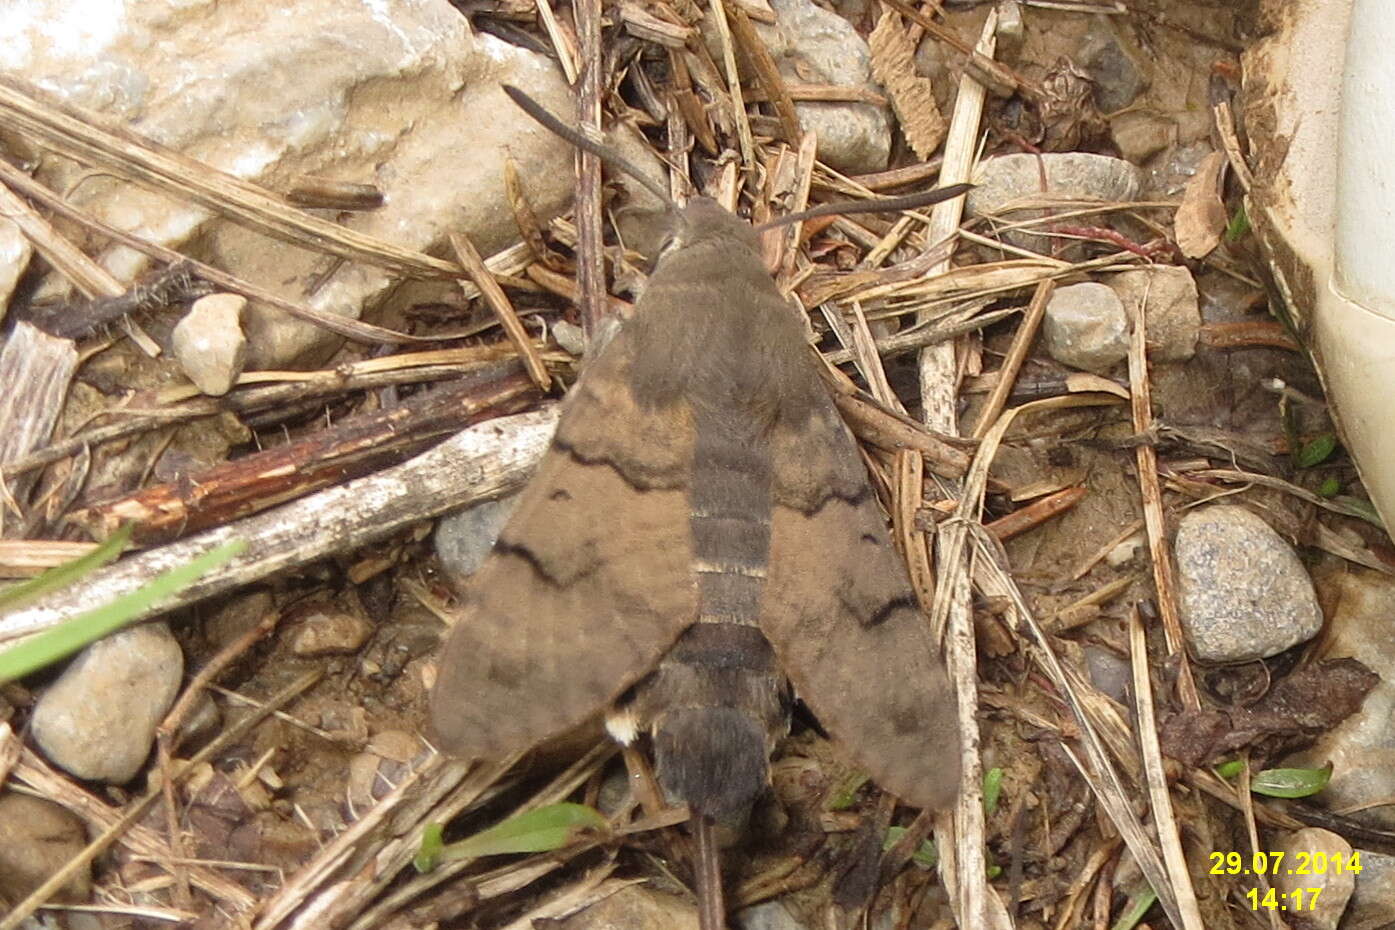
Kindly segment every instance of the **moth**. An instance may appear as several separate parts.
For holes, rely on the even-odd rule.
[[[430,702],[430,726],[442,750],[462,757],[496,759],[529,747],[605,711],[610,734],[623,742],[649,737],[658,780],[670,801],[691,807],[701,860],[712,855],[711,826],[739,821],[768,783],[770,754],[787,728],[793,694],[803,700],[831,736],[879,785],[912,806],[942,808],[954,798],[959,774],[959,741],[952,688],[852,438],[821,379],[800,321],[761,263],[757,230],[710,199],[699,197],[668,213],[668,235],[632,317],[584,369],[565,403],[554,438],[491,553],[462,596],[462,614],[444,645]],[[508,89],[516,102],[550,129],[616,163],[620,159],[564,126],[521,93]],[[918,206],[964,192],[959,185],[912,198]],[[720,926],[720,918],[704,911],[704,927]]]

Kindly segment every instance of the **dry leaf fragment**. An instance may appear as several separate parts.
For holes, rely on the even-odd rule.
[[[940,145],[947,133],[947,124],[937,105],[930,80],[916,73],[914,62],[915,47],[898,13],[892,10],[884,10],[869,38],[873,75],[887,90],[904,136],[919,159],[928,159]]]
[[[1227,223],[1226,211],[1220,195],[1223,172],[1228,162],[1223,152],[1212,152],[1205,157],[1185,189],[1182,202],[1175,215],[1175,240],[1186,258],[1198,259],[1208,254],[1218,245]]]

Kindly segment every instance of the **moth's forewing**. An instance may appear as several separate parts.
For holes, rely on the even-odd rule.
[[[442,651],[430,703],[430,729],[444,751],[467,758],[502,758],[576,725],[603,708],[651,668],[696,615],[696,594],[690,570],[687,487],[693,435],[688,419],[675,410],[637,404],[628,373],[637,350],[632,336],[623,330],[586,370],[568,400],[556,434],[491,554],[463,593],[463,610]]]
[[[778,433],[773,443],[775,484],[769,574],[762,609],[762,627],[795,689],[823,725],[879,785],[914,806],[938,808],[950,804],[958,787],[960,746],[954,695],[927,620],[919,610],[904,564],[888,538],[886,526],[853,439],[811,368],[812,389],[819,396],[805,429]]]

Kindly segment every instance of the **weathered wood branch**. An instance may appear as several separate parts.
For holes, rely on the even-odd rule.
[[[412,523],[430,518],[468,503],[505,494],[523,484],[556,428],[557,406],[553,404],[538,410],[493,420],[469,428],[408,462],[182,541],[133,555],[38,603],[0,619],[0,641],[39,632],[80,613],[142,587],[158,575],[232,540],[245,539],[249,545],[242,553],[173,598],[141,616],[152,616],[218,595],[281,571],[378,540]]]

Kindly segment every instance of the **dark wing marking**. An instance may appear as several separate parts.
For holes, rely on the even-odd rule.
[[[926,619],[919,610],[903,562],[892,545],[853,440],[826,394],[821,393],[805,428],[778,427],[772,439],[774,493],[769,573],[761,611],[761,626],[795,688],[830,733],[881,786],[911,804],[938,808],[950,804],[958,787],[960,743],[953,692]]]
[[[430,703],[430,726],[443,751],[470,758],[500,758],[579,724],[652,669],[680,632],[696,619],[696,588],[692,577],[687,483],[694,443],[689,415],[676,407],[652,410],[639,406],[627,379],[634,349],[623,331],[583,374],[560,421],[556,438],[521,497],[495,548],[465,591],[463,612],[446,641]]]

